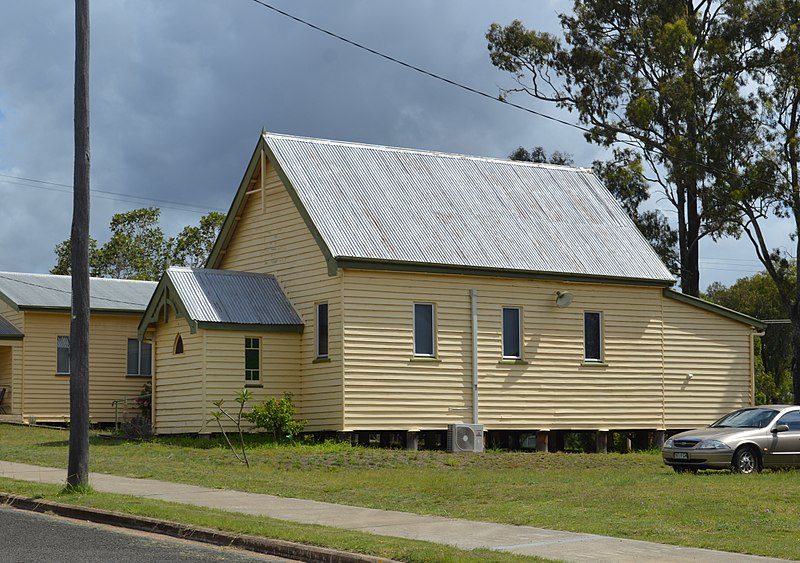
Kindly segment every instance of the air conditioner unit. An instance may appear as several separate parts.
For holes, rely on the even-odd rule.
[[[453,453],[461,453],[465,452],[482,453],[484,450],[483,424],[452,424],[448,425],[447,440],[447,451]]]

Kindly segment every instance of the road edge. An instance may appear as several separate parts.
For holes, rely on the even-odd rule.
[[[41,513],[51,513],[63,517],[147,532],[224,547],[233,547],[258,553],[316,563],[399,563],[392,560],[281,540],[248,535],[234,534],[218,530],[193,526],[142,516],[138,516],[98,509],[65,504],[0,492],[0,505]]]

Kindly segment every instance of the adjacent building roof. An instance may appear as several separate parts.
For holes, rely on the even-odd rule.
[[[261,274],[222,270],[173,267],[168,269],[158,286],[140,324],[139,332],[142,336],[149,325],[158,321],[167,306],[171,306],[179,316],[187,319],[193,332],[198,328],[268,331],[300,332],[303,328],[303,322],[283,292],[274,276]]]
[[[23,338],[23,333],[19,331],[16,327],[7,320],[4,317],[0,316],[0,340],[18,340]]]
[[[16,310],[46,309],[51,310],[71,310],[71,277],[46,274],[0,272],[0,298]],[[90,306],[92,311],[122,312],[141,313],[145,309],[156,286],[156,282],[97,278],[90,278]]]
[[[690,296],[674,290],[667,288],[662,291],[665,297],[685,303],[717,314],[722,316],[739,322],[760,330],[765,330],[768,325],[764,322],[752,317],[736,311],[708,301],[696,297]]]
[[[262,149],[275,167],[333,269],[348,266],[491,274],[527,274],[537,277],[611,279],[670,285],[675,280],[616,200],[589,170],[565,167],[264,133],[209,262],[212,268],[226,245],[243,202],[248,182]]]

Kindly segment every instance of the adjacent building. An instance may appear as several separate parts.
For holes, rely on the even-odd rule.
[[[69,343],[71,308],[71,277],[22,273],[0,272],[0,387],[6,390],[1,406],[5,413],[0,418],[7,420],[67,423],[69,419],[69,380],[70,376]],[[137,326],[156,285],[152,282],[92,278],[90,282],[90,417],[92,422],[109,423],[115,420],[115,402],[139,395],[151,375],[151,344],[137,338]]]

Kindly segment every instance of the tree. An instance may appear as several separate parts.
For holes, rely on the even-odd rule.
[[[784,404],[792,401],[792,391],[791,368],[792,360],[791,337],[791,326],[784,324],[769,324],[756,349],[757,358],[756,367],[756,401],[760,404]],[[760,319],[782,319],[786,314],[776,287],[769,275],[764,271],[751,276],[739,279],[732,286],[727,287],[718,282],[711,284],[706,291],[706,298],[715,303]]]
[[[631,150],[615,150],[614,160],[607,162],[595,161],[592,167],[595,174],[600,178],[626,211],[642,234],[648,241],[664,263],[674,273],[679,273],[679,263],[676,251],[677,243],[677,234],[660,211],[648,211],[639,209],[649,197],[649,187],[642,171],[641,161]],[[520,146],[508,156],[511,160],[557,164],[571,166],[575,165],[571,154],[555,151],[549,157],[543,147],[538,146],[529,151]]]
[[[746,100],[730,108],[718,134],[725,135],[734,130],[742,131],[748,140],[729,153],[713,154],[716,166],[728,168],[732,179],[716,186],[715,197],[719,206],[733,206],[738,214],[738,225],[752,244],[769,277],[774,284],[785,314],[791,322],[793,401],[800,402],[800,287],[796,262],[800,249],[800,137],[800,4],[797,0],[765,0],[757,5],[745,28],[750,41],[746,59],[753,80],[759,88]],[[791,241],[782,241],[774,247],[767,234],[766,223],[776,217],[792,221]]]
[[[193,267],[203,267],[212,250],[217,237],[225,221],[225,214],[217,212],[211,212],[201,217],[199,226],[186,226],[177,237],[175,241],[172,264]]]
[[[725,180],[706,160],[710,148],[726,155],[742,136],[733,130],[728,137],[717,137],[717,123],[727,106],[738,103],[746,81],[746,69],[741,56],[747,37],[740,22],[749,20],[747,0],[712,1],[614,0],[574,0],[574,15],[559,15],[564,41],[551,34],[526,29],[519,20],[504,27],[493,23],[486,34],[492,64],[515,75],[519,86],[502,92],[501,97],[519,91],[577,113],[588,141],[608,146],[622,141],[635,149],[649,166],[648,180],[658,184],[677,212],[681,286],[685,294],[699,295],[699,241],[706,236],[717,237],[735,233],[737,226],[729,220],[731,210],[707,199],[707,186]]]
[[[186,226],[177,237],[166,238],[159,225],[160,213],[159,208],[144,208],[114,215],[110,221],[111,238],[99,250],[95,239],[90,239],[90,262],[91,276],[127,279],[158,280],[169,266],[182,266],[199,267],[205,263],[225,219],[225,215],[217,212],[211,212],[201,217],[199,226]],[[55,247],[57,261],[50,273],[65,275],[70,273],[69,250],[71,246],[68,239]]]
[[[74,160],[73,217],[71,231],[71,262],[73,266],[71,285],[70,366],[70,424],[67,481],[67,488],[79,489],[89,486],[89,333],[90,311],[89,276],[90,167],[89,78],[89,0],[75,0],[76,39],[74,101]]]

